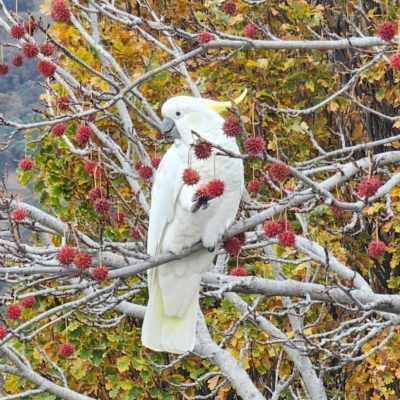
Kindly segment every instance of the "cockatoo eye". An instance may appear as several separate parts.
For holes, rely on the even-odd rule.
[[[180,116],[181,114],[181,112],[177,111],[176,114],[176,116]]]

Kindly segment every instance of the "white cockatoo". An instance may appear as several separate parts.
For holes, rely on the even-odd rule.
[[[195,343],[197,313],[199,309],[199,289],[202,276],[209,267],[219,248],[219,242],[224,232],[234,220],[240,203],[244,182],[243,164],[241,159],[215,154],[219,151],[213,149],[212,155],[206,160],[197,159],[194,154],[192,145],[198,140],[194,132],[204,139],[225,149],[238,154],[239,150],[234,138],[224,135],[222,128],[224,120],[219,114],[231,106],[231,102],[219,102],[211,100],[186,96],[177,96],[166,101],[161,110],[164,119],[161,126],[163,133],[173,137],[175,141],[164,156],[157,170],[152,190],[147,249],[148,254],[154,256],[167,252],[178,254],[181,250],[201,241],[205,248],[182,259],[176,260],[148,271],[149,300],[142,330],[142,343],[150,349],[178,354],[193,350]],[[208,199],[196,197],[195,193],[198,185],[206,183],[213,179],[219,179],[225,183],[224,193],[219,197]],[[194,185],[186,185],[182,179],[183,171],[189,167],[195,169],[200,175],[200,181]],[[236,105],[245,97],[246,91],[235,101]]]

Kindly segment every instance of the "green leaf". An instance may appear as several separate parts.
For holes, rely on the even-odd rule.
[[[117,359],[117,368],[119,372],[124,372],[128,370],[131,364],[131,359],[127,356],[123,356]]]

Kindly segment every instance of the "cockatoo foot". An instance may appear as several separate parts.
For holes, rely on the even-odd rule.
[[[207,197],[199,197],[195,196],[197,197],[193,197],[192,202],[194,202],[194,203],[191,208],[191,212],[194,213],[196,213],[201,207],[204,211],[205,210],[209,207],[211,198]]]

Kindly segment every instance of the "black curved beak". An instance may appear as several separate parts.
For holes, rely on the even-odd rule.
[[[168,118],[166,118],[162,121],[161,126],[161,133],[167,138],[171,138],[176,139],[180,138],[180,135],[175,125],[174,121]]]

